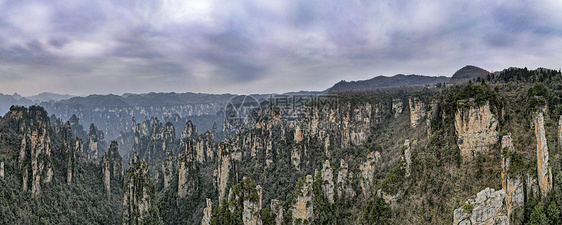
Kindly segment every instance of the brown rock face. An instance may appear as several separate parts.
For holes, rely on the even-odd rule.
[[[136,224],[158,224],[161,222],[157,206],[156,208],[155,189],[151,181],[147,163],[140,160],[138,155],[136,152],[129,165],[126,175],[124,187],[123,210],[123,225]]]
[[[118,151],[118,144],[116,141],[112,141],[108,150],[108,151],[103,154],[101,158],[100,165],[103,170],[103,180],[107,195],[109,199],[111,195],[111,180],[117,181],[117,183],[121,185],[123,180],[123,172],[122,159]]]
[[[327,198],[330,203],[334,203],[334,189],[333,172],[332,168],[331,168],[329,160],[326,160],[323,165],[323,168],[321,172],[322,179],[323,183],[322,188]]]
[[[373,186],[374,178],[374,173],[376,164],[379,162],[380,158],[381,157],[379,152],[372,152],[368,154],[366,162],[365,162],[361,165],[360,166],[361,176],[362,178],[360,182],[363,192],[364,196],[370,197],[371,195],[371,191]]]
[[[504,205],[502,204],[505,194],[504,190],[494,191],[494,189],[486,188],[486,189],[478,193],[475,199],[470,199],[465,202],[466,208],[461,207],[454,210],[454,225],[488,224],[501,225],[506,225],[510,223],[505,212]],[[472,210],[468,209],[472,206]]]
[[[227,184],[229,176],[230,168],[230,148],[228,144],[227,144],[222,143],[219,147],[219,160],[218,174],[217,181],[219,193],[219,204],[222,204],[222,199],[225,197]]]
[[[511,156],[515,151],[512,142],[511,134],[507,134],[502,139],[502,186],[505,193],[505,207],[507,212],[507,216],[511,219],[512,217],[516,217],[519,219],[523,219],[519,217],[524,215],[521,213],[515,215],[516,210],[523,208],[524,202],[524,195],[523,180],[520,176],[510,173]]]
[[[271,202],[270,208],[272,213],[275,215],[275,224],[277,225],[281,225],[283,222],[283,213],[284,211],[283,206],[283,202],[279,200],[275,199],[272,199]]]
[[[260,185],[256,185],[256,190],[258,197],[258,199],[254,200],[248,199],[244,199],[243,204],[243,213],[242,218],[244,225],[261,225],[262,221],[259,214],[261,209],[262,197],[262,189]]]
[[[490,146],[494,144],[498,141],[499,135],[498,130],[497,132],[498,122],[496,116],[490,110],[490,106],[488,102],[481,106],[475,106],[472,100],[466,101],[459,101],[459,108],[455,116],[455,126],[458,137],[458,145],[460,149],[463,160],[473,160],[477,152],[488,151]]]
[[[297,223],[306,224],[310,223],[314,220],[313,201],[313,191],[312,189],[313,179],[311,175],[307,175],[305,181],[302,186],[296,188],[300,188],[300,192],[295,203],[292,208],[293,224],[299,224]]]
[[[163,165],[162,166],[163,175],[164,189],[168,188],[170,185],[170,183],[173,178],[175,168],[174,165],[174,157],[172,152],[170,151],[168,151],[166,159]]]
[[[98,155],[102,152],[102,142],[105,143],[104,140],[104,136],[103,132],[97,129],[98,128],[93,125],[95,124],[91,124],[88,139],[88,150],[85,154],[87,159],[88,158],[93,160],[98,159]]]
[[[180,155],[178,159],[178,196],[181,198],[185,197],[189,197],[197,191],[199,181],[197,176],[198,172],[195,157],[195,153],[192,147],[187,146],[186,152]]]
[[[2,162],[4,161],[0,162],[0,178],[4,178],[5,176],[4,166],[4,162]]]
[[[205,208],[204,208],[202,221],[201,224],[202,225],[209,225],[211,224],[212,208],[212,203],[211,199],[207,198],[206,200],[206,204],[207,204]]]
[[[415,97],[413,97],[409,98],[410,117],[411,127],[417,127],[420,123],[422,118],[424,118],[426,114],[424,106],[424,104],[419,98]]]
[[[339,199],[343,196],[351,198],[355,196],[355,193],[351,185],[351,182],[353,178],[353,174],[348,171],[348,165],[342,158],[340,161],[340,169],[338,173],[337,184],[337,192]]]
[[[552,176],[551,169],[549,165],[549,152],[546,139],[544,125],[544,119],[543,112],[539,111],[535,116],[534,120],[535,128],[535,133],[537,141],[537,169],[538,181],[540,189],[541,194],[544,199],[552,189]]]
[[[412,162],[411,155],[411,149],[410,142],[409,140],[405,140],[404,145],[404,150],[403,155],[404,153],[404,159],[406,163],[406,172],[405,176],[408,177],[410,176],[410,167]]]
[[[393,99],[392,104],[392,111],[394,115],[394,118],[397,118],[401,113],[402,115],[403,109],[403,103],[401,99]]]

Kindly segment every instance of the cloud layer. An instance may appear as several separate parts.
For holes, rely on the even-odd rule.
[[[525,1],[420,1],[390,0],[386,1],[264,0],[188,0],[62,1],[16,1],[0,0],[0,91],[6,93],[17,92],[29,95],[44,91],[75,94],[141,92],[158,91],[231,93],[254,93],[325,89],[340,80],[366,79],[379,75],[393,75],[399,73],[449,76],[466,64],[473,64],[489,70],[500,70],[511,66],[559,68],[562,56],[562,3],[556,0],[535,2]]]

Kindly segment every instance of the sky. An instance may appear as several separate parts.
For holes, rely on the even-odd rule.
[[[522,0],[488,1],[441,0],[431,1],[392,0],[370,1],[346,0],[139,0],[52,0],[48,1],[0,0],[0,93],[17,92],[25,96],[45,92],[67,93],[75,95],[162,92],[236,93],[240,94],[282,92],[305,90],[323,90],[342,80],[361,80],[381,75],[410,74],[450,76],[465,65],[475,65],[490,71],[498,71],[512,66],[534,68],[541,67],[560,69],[562,60],[562,0],[530,1]]]

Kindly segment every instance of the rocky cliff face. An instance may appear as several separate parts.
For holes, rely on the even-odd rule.
[[[207,198],[206,199],[206,207],[204,208],[202,222],[201,220],[201,225],[209,225],[211,224],[212,208],[212,203],[211,199]]]
[[[108,150],[108,151],[103,154],[101,158],[100,165],[103,171],[103,179],[108,199],[111,195],[111,181],[114,180],[113,184],[119,184],[119,188],[120,190],[123,180],[123,164],[121,156],[119,154],[118,148],[118,144],[116,141],[112,141]]]
[[[76,132],[73,131],[71,121],[64,123],[60,119],[56,119],[56,124],[54,128],[56,133],[61,137],[62,141],[61,147],[61,151],[63,154],[66,166],[66,180],[67,184],[72,183],[73,176],[75,172],[77,160],[79,155],[83,154],[83,147],[81,140],[75,137]]]
[[[403,103],[402,99],[393,99],[392,102],[392,111],[394,115],[394,118],[398,118],[401,113],[402,115],[403,109]]]
[[[222,199],[225,197],[228,179],[229,179],[230,165],[230,146],[227,144],[221,143],[219,146],[219,160],[218,171],[217,180],[219,196],[219,203],[222,204]]]
[[[185,152],[178,157],[178,197],[182,198],[186,197],[190,197],[197,191],[199,186],[198,169],[195,158],[195,153],[191,144],[187,144]]]
[[[412,156],[410,142],[407,138],[407,140],[405,140],[403,150],[404,148],[403,155],[404,160],[406,163],[406,171],[405,176],[408,177],[410,176],[411,169],[410,168],[412,161],[411,154]]]
[[[168,151],[167,156],[164,163],[163,162],[162,169],[164,186],[164,190],[165,189],[169,187],[175,173],[175,159],[172,152],[170,151]]]
[[[0,161],[0,178],[2,178],[2,180],[5,176],[4,161]]]
[[[270,208],[272,213],[275,215],[275,225],[281,225],[283,222],[283,212],[284,214],[283,202],[276,199],[272,199],[271,202]]]
[[[379,162],[380,158],[381,157],[379,152],[372,152],[368,154],[366,161],[362,164],[361,164],[359,168],[361,172],[361,178],[362,178],[360,182],[363,192],[364,196],[370,197],[374,182],[374,173],[376,168],[376,164]]]
[[[228,99],[227,98],[218,103],[185,104],[175,105],[158,105],[158,103],[148,106],[146,104],[133,106],[129,105],[117,106],[108,106],[101,104],[67,104],[64,102],[58,102],[52,105],[46,104],[47,109],[50,113],[54,113],[59,118],[67,120],[73,115],[79,116],[83,124],[87,124],[94,123],[98,125],[99,129],[105,133],[108,138],[114,138],[118,136],[119,131],[129,132],[134,124],[131,124],[131,117],[142,118],[147,118],[156,117],[161,118],[172,117],[176,114],[182,117],[205,115],[214,115],[222,109]]]
[[[511,134],[509,134],[502,137],[502,186],[505,193],[505,206],[507,213],[508,218],[512,220],[516,219],[521,221],[523,214],[522,212],[525,198],[524,191],[523,178],[519,175],[514,173],[513,168],[510,168],[511,164],[512,158],[516,152],[513,146],[512,141]]]
[[[93,124],[91,124],[89,133],[88,138],[88,147],[85,153],[86,158],[93,160],[97,160],[99,155],[103,154],[104,150],[106,146],[104,139],[104,134],[102,131],[98,130],[96,126]]]
[[[129,163],[129,167],[126,172],[124,188],[123,211],[123,224],[162,224],[155,202],[155,188],[151,181],[147,162],[141,161],[137,153],[136,153]]]
[[[541,194],[544,199],[552,189],[552,175],[551,168],[549,162],[549,153],[544,126],[544,118],[543,113],[544,112],[540,111],[535,114],[534,120],[535,132],[537,143],[537,169],[538,181],[540,189]]]
[[[255,190],[257,194],[257,198],[256,199],[250,198],[245,198],[243,202],[243,209],[242,220],[244,224],[245,225],[261,225],[262,221],[259,214],[261,209],[262,199],[262,190],[261,186],[257,185],[255,189]]]
[[[187,121],[182,132],[180,137],[181,139],[182,140],[191,139],[197,136],[197,128],[190,120],[188,121]]]
[[[305,182],[300,185],[297,190],[299,190],[299,194],[295,203],[292,207],[293,224],[311,224],[314,220],[313,192],[312,187],[313,181],[313,177],[307,174]]]
[[[333,172],[332,168],[331,168],[329,160],[326,160],[323,165],[323,168],[321,172],[322,182],[323,182],[322,187],[324,193],[330,203],[334,203],[334,189]]]
[[[426,115],[424,103],[419,98],[415,97],[410,97],[409,99],[410,117],[410,121],[411,127],[417,127],[425,116]]]
[[[504,206],[502,202],[504,199],[505,194],[504,190],[494,191],[494,189],[486,188],[486,189],[478,193],[475,199],[469,199],[459,208],[454,210],[454,225],[488,224],[503,225],[509,224],[508,218],[505,212]]]
[[[477,152],[488,151],[490,146],[497,143],[499,137],[498,128],[498,121],[495,115],[491,112],[489,103],[487,102],[481,106],[476,106],[473,100],[458,101],[458,109],[455,115],[455,126],[458,137],[458,145],[460,149],[463,160],[471,160],[475,157]]]
[[[25,170],[22,172],[23,176],[22,187],[23,191],[27,191],[29,179],[31,179],[31,190],[34,196],[40,195],[42,189],[40,185],[51,182],[53,175],[53,171],[50,158],[52,153],[51,132],[50,121],[45,110],[39,107],[32,106],[28,110],[24,108],[12,110],[6,115],[6,119],[13,121],[14,124],[18,124],[20,132],[22,136],[18,161],[19,168]]]
[[[354,197],[355,196],[355,192],[352,187],[351,183],[353,179],[353,175],[352,173],[348,171],[348,165],[345,161],[345,160],[341,159],[340,162],[340,168],[338,172],[337,183],[337,193],[339,198],[345,197],[350,198]]]

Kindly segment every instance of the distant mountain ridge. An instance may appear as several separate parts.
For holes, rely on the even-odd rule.
[[[69,99],[76,96],[65,94],[60,94],[49,92],[43,92],[41,93],[36,95],[25,97],[33,101],[43,102],[54,101],[58,101],[62,100]],[[15,96],[17,93],[13,95]]]
[[[345,81],[343,80],[337,83],[332,87],[328,89],[328,92],[334,92],[352,90],[366,90],[378,88],[389,87],[412,86],[422,86],[434,84],[442,82],[446,82],[450,80],[450,77],[441,76],[435,77],[431,76],[417,75],[407,75],[400,74],[390,77],[382,76],[378,76],[371,79],[366,80],[352,81]]]

